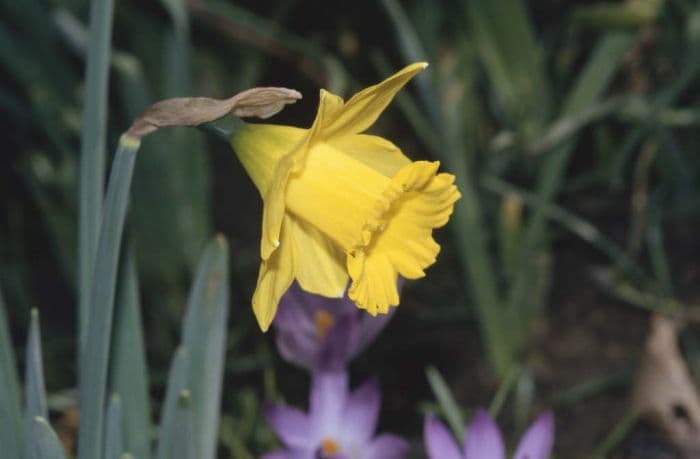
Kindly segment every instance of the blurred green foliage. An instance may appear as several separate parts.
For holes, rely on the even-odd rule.
[[[406,308],[405,316],[430,328],[477,326],[498,387],[491,407],[495,415],[511,396],[516,428],[522,426],[539,391],[531,369],[536,325],[555,312],[552,296],[565,273],[557,268],[562,247],[594,248],[597,254],[584,257],[598,286],[611,295],[640,308],[692,315],[696,310],[683,302],[677,266],[689,255],[668,248],[694,239],[700,210],[698,75],[700,71],[700,5],[691,1],[636,0],[621,2],[526,2],[522,0],[400,1],[341,3],[286,1],[163,0],[158,2],[117,1],[113,14],[108,2],[94,0],[94,20],[88,0],[0,1],[0,106],[5,154],[0,159],[0,282],[7,303],[0,303],[0,386],[0,412],[14,420],[10,429],[0,429],[0,442],[19,457],[25,450],[24,435],[35,439],[43,457],[60,457],[48,420],[66,413],[45,399],[44,372],[49,395],[76,386],[85,361],[77,336],[89,341],[90,305],[104,312],[107,303],[89,298],[97,256],[105,177],[120,134],[153,101],[182,94],[223,97],[256,84],[284,85],[302,90],[306,101],[277,116],[281,123],[306,126],[312,118],[319,86],[346,96],[412,61],[425,60],[432,64],[377,125],[413,158],[434,157],[456,176],[461,193],[438,266],[405,294],[421,309]],[[274,356],[269,338],[258,333],[248,307],[256,272],[260,214],[259,198],[225,144],[193,130],[173,129],[147,137],[134,160],[124,240],[113,240],[108,256],[115,308],[103,325],[113,333],[110,352],[102,352],[104,401],[105,441],[111,448],[149,458],[155,419],[171,434],[160,441],[159,458],[176,450],[211,457],[219,434],[219,453],[230,457],[255,457],[275,442],[259,418],[262,399],[280,397],[276,374],[293,388],[304,384]],[[228,321],[224,298],[203,298],[201,276],[215,268],[230,287],[235,319]],[[460,415],[440,374],[430,369],[428,378],[455,429]],[[387,355],[411,339],[389,331],[383,345]],[[23,400],[13,349],[26,351]],[[202,394],[220,391],[225,384],[220,429],[218,407]],[[198,315],[210,300],[218,304],[213,325]],[[231,260],[221,239],[210,242],[214,229],[225,233],[231,244]],[[687,347],[691,362],[700,359],[692,330]],[[81,154],[105,150],[92,164],[81,164]],[[32,307],[42,310],[43,363],[37,316]],[[227,365],[207,369],[206,352]],[[382,370],[384,378],[402,370],[399,362]],[[178,349],[180,323],[184,316],[183,345]],[[424,346],[439,354],[436,339]],[[27,346],[17,341],[29,327]],[[81,224],[89,237],[77,238]]]

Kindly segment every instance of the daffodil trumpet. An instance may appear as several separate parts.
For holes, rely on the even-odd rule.
[[[276,312],[280,298],[295,279],[304,290],[329,297],[343,297],[350,279],[348,295],[356,305],[372,314],[385,313],[399,302],[397,283],[398,275],[411,280],[423,277],[425,269],[434,263],[440,248],[432,237],[432,230],[446,224],[460,195],[451,174],[438,173],[439,162],[411,161],[391,142],[379,136],[364,134],[403,86],[426,67],[427,63],[417,63],[408,66],[380,83],[362,90],[345,103],[340,97],[322,89],[317,115],[311,128],[305,129],[279,125],[249,124],[236,131],[231,138],[232,147],[264,200],[261,245],[261,264],[253,302],[253,309],[262,330],[267,330]]]

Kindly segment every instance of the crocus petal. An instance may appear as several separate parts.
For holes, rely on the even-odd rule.
[[[288,362],[309,370],[313,370],[316,365],[318,356],[318,345],[311,334],[296,333],[290,330],[278,330],[276,333],[276,342],[277,348],[282,358]]]
[[[432,415],[425,416],[423,436],[425,445],[429,459],[464,459],[453,436],[443,424]],[[483,459],[487,459],[485,456]]]
[[[261,263],[256,289],[252,300],[254,312],[262,331],[267,331],[276,313],[279,301],[294,279],[296,252],[295,246],[289,235],[289,231],[282,231],[283,240],[278,249],[269,258]]]
[[[318,360],[318,369],[325,371],[338,371],[343,369],[347,364],[350,359],[352,349],[356,347],[355,343],[357,335],[358,320],[356,311],[352,311],[351,313],[340,316],[329,330],[320,345],[320,350]]]
[[[331,240],[314,227],[301,220],[293,219],[292,236],[296,244],[298,252],[304,256],[299,257],[297,264],[296,277],[302,288],[308,292],[328,297],[339,298],[344,295],[348,280],[348,275],[345,269],[343,253]]]
[[[552,450],[554,438],[554,419],[551,411],[547,411],[538,417],[538,418],[527,430],[523,436],[514,455],[514,459],[548,459]]]
[[[479,408],[468,426],[464,445],[465,459],[505,459],[504,445],[499,428],[485,410]]]
[[[346,154],[380,172],[387,177],[391,178],[403,167],[410,163],[410,159],[407,158],[396,145],[384,138],[372,135],[360,134],[361,135],[346,136],[328,141],[331,145]]]
[[[314,444],[314,440],[309,434],[309,420],[306,414],[295,408],[279,405],[265,405],[263,412],[268,423],[283,443],[290,448],[313,448]]]
[[[408,453],[409,449],[409,445],[404,439],[392,434],[381,434],[374,439],[369,445],[366,450],[365,459],[403,459]]]
[[[342,414],[348,394],[348,374],[344,371],[337,372],[318,372],[313,375],[310,398],[310,408],[309,413],[311,425],[311,431],[318,435],[336,438],[341,429],[342,419]]]
[[[323,127],[322,134],[326,139],[333,137],[341,137],[345,135],[361,133],[372,125],[392,100],[397,92],[418,73],[427,67],[427,63],[416,63],[406,67],[378,84],[367,88],[354,95]]]
[[[316,335],[316,328],[311,310],[311,305],[318,296],[306,293],[295,282],[286,292],[280,301],[279,308],[273,323],[276,330],[275,338],[278,350],[281,356],[289,362],[311,370],[316,364],[319,351],[319,345]]]
[[[358,445],[367,443],[371,438],[376,428],[379,414],[381,397],[380,394],[379,382],[377,378],[371,378],[351,393],[347,400],[343,414],[343,440],[349,443]]]
[[[313,451],[307,450],[290,450],[292,451],[284,450],[277,450],[264,454],[261,459],[315,459]]]

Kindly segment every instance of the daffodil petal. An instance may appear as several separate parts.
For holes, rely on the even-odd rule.
[[[281,158],[293,151],[310,130],[287,126],[260,124],[248,124],[236,130],[231,139],[231,145],[236,153],[244,168],[263,198],[268,191],[273,180],[274,173]]]
[[[400,169],[410,163],[410,159],[405,156],[398,147],[391,142],[381,137],[373,135],[359,134],[335,138],[329,141],[330,145],[357,160],[390,178],[394,176]]]
[[[392,181],[387,177],[338,150],[327,143],[321,142],[312,147],[306,159],[304,172],[289,179],[286,196],[288,211],[300,219],[314,226],[345,251],[351,250],[358,242],[367,219],[376,213],[376,201],[382,197],[382,193]]]
[[[342,106],[342,99],[324,90],[321,90],[319,107],[315,121],[310,130],[304,130],[305,134],[290,151],[279,160],[276,166],[268,188],[264,197],[263,221],[261,243],[261,255],[264,261],[278,248],[280,229],[285,212],[285,197],[287,185],[290,175],[299,172],[306,162],[306,158],[313,144],[319,137],[319,133],[325,119],[332,117]]]
[[[282,223],[285,215],[285,193],[286,185],[294,160],[291,155],[287,155],[279,161],[270,185],[263,199],[264,202],[262,224],[261,245],[261,256],[263,260],[267,260],[280,245],[280,235]]]
[[[276,313],[280,299],[292,283],[296,269],[296,261],[297,257],[295,245],[288,230],[291,224],[287,216],[281,229],[282,240],[278,248],[267,260],[263,260],[261,264],[256,288],[252,301],[252,306],[260,327],[263,331],[267,331]]]
[[[345,104],[342,98],[322,88],[319,93],[319,105],[314,123],[318,128],[316,132],[319,133],[336,120],[342,112]],[[328,136],[324,135],[325,139]]]
[[[400,170],[385,193],[387,210],[379,221],[369,224],[376,229],[370,234],[367,246],[348,255],[346,265],[352,281],[348,295],[357,305],[373,314],[386,312],[389,306],[398,304],[397,278],[399,274],[408,279],[414,279],[424,276],[424,269],[433,264],[440,249],[439,245],[432,239],[432,230],[446,224],[460,195],[453,183],[455,178],[449,174],[436,174],[439,163],[422,161],[412,163]]]
[[[392,100],[397,92],[418,73],[427,67],[427,63],[422,62],[410,65],[376,85],[367,88],[354,95],[337,113],[328,123],[324,123],[322,134],[325,139],[363,132],[372,125]]]
[[[291,226],[293,239],[296,245],[296,250],[299,255],[296,267],[296,278],[303,289],[309,292],[330,297],[340,298],[344,295],[349,277],[343,264],[344,256],[342,252],[329,238],[325,236],[317,229],[302,220],[291,218],[293,222]]]

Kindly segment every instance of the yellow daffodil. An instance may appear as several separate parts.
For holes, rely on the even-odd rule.
[[[253,308],[262,330],[267,330],[275,315],[280,298],[295,279],[307,291],[329,297],[342,297],[350,277],[349,297],[359,306],[375,316],[400,303],[396,284],[399,275],[412,280],[424,276],[424,269],[434,263],[440,247],[432,238],[432,230],[446,224],[460,195],[454,184],[454,175],[437,172],[439,162],[411,161],[391,142],[381,137],[361,133],[371,126],[401,88],[428,64],[416,63],[405,68],[377,85],[364,89],[345,102],[339,97],[321,89],[317,115],[311,129],[273,125],[249,124],[238,130],[231,138],[232,147],[261,194],[264,202],[261,247],[261,263],[256,290],[253,296]]]

